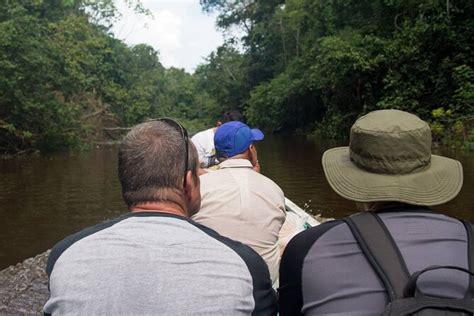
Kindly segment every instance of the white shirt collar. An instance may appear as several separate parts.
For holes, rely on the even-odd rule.
[[[244,167],[253,168],[253,166],[249,160],[245,159],[227,159],[219,164],[219,167],[222,168],[240,168]]]

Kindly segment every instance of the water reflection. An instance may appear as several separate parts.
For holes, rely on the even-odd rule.
[[[117,176],[117,149],[113,147],[102,147],[89,152],[74,154],[59,154],[48,156],[30,156],[0,162],[0,215],[2,219],[0,233],[0,269],[37,254],[51,247],[65,236],[79,230],[84,227],[112,218],[127,211],[121,197],[119,182]],[[287,196],[303,207],[307,203],[307,209],[327,217],[341,217],[354,211],[354,204],[341,198],[331,190],[324,177],[321,162],[322,153],[328,148],[343,144],[314,142],[301,137],[268,136],[257,145],[262,172],[281,186]],[[469,219],[474,222],[474,203],[471,197],[474,187],[473,178],[474,168],[473,153],[444,152],[444,154],[461,160],[464,166],[465,185],[458,198],[440,209],[452,215]]]
[[[101,148],[87,153],[22,157],[14,160],[0,161],[0,214],[2,221],[0,232],[0,268],[16,263],[28,257],[33,256],[49,248],[65,236],[82,228],[115,216],[126,211],[120,195],[119,183],[116,174],[116,148]]]

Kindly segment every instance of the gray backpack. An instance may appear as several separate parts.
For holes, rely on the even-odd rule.
[[[423,316],[466,315],[474,315],[474,241],[472,224],[463,222],[467,232],[468,240],[468,246],[469,270],[454,266],[431,266],[410,275],[400,252],[388,230],[380,218],[375,213],[363,212],[344,218],[366,257],[382,281],[388,293],[389,301],[382,316],[417,315]],[[425,295],[417,288],[417,279],[425,272],[440,269],[461,270],[469,275],[469,286],[463,299],[445,298]]]

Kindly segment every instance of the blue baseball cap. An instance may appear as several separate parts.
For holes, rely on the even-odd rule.
[[[248,149],[248,148],[253,142],[262,140],[265,137],[262,131],[258,129],[252,129],[245,124],[239,121],[230,121],[218,127],[214,137],[214,143],[216,151],[218,157],[231,157],[241,153]]]

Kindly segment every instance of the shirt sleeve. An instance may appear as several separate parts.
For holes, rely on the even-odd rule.
[[[285,249],[280,264],[280,286],[278,290],[279,294],[279,315],[285,316],[288,315],[303,315],[302,311],[303,305],[302,281],[303,275],[302,275],[304,260],[312,246],[317,240],[321,236],[331,228],[341,223],[341,221],[331,221],[306,230],[293,237]]]

